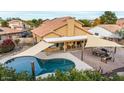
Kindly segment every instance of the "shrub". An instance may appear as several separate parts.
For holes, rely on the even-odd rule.
[[[43,78],[39,77],[41,78],[38,78],[38,80],[49,81],[100,81],[111,80],[109,78],[103,75],[97,71],[93,71],[89,70],[85,71],[79,71],[75,69],[72,69],[74,70],[70,70],[69,72],[64,72],[64,73],[60,71],[56,71],[56,73],[48,76],[49,77]]]
[[[72,69],[74,70],[70,70],[69,72],[64,72],[64,73],[60,71],[56,71],[55,74],[49,75],[46,77],[44,78],[40,77],[36,80],[43,81],[124,81],[124,76],[119,76],[116,74],[110,75],[112,76],[107,76],[103,75],[97,71],[85,70],[87,71],[79,71],[75,69]]]
[[[69,72],[63,72],[59,71],[59,70],[54,73],[56,74],[49,75],[46,77],[44,78],[40,77],[36,80],[43,81],[124,81],[124,76],[119,76],[116,74],[113,75],[109,77],[103,75],[97,71],[93,71],[89,70],[85,71],[79,71],[75,69],[72,69],[74,70],[70,70]],[[32,81],[33,79],[32,74],[31,76],[28,72],[24,72],[16,73],[16,71],[14,69],[5,67],[4,66],[0,64],[0,81]]]
[[[16,71],[14,69],[5,67],[1,64],[0,65],[0,81],[28,81],[32,80],[32,76],[28,73],[26,72],[16,73]]]
[[[1,25],[3,27],[8,27],[8,24],[6,20],[2,20]]]
[[[14,49],[15,47],[15,46],[14,42],[10,39],[7,39],[3,41],[0,45],[0,53],[5,53],[10,51]]]

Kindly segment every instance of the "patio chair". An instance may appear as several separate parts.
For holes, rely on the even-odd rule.
[[[107,61],[112,59],[112,57],[110,56],[106,57],[101,57],[101,62],[107,63]]]

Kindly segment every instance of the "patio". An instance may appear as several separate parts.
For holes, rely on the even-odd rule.
[[[103,74],[107,73],[116,72],[114,71],[119,72],[124,71],[124,59],[123,55],[124,53],[124,49],[122,48],[117,48],[117,51],[115,55],[115,61],[114,62],[111,60],[110,59],[107,63],[101,62],[101,58],[93,55],[91,50],[93,50],[91,48],[87,48],[86,50],[85,48],[84,55],[84,62],[91,66],[92,67],[97,70],[99,70],[100,66],[103,71]],[[81,50],[76,50],[78,51],[71,51],[71,55],[72,54],[78,58],[81,59]],[[107,49],[112,51],[113,49],[114,48],[109,48]]]

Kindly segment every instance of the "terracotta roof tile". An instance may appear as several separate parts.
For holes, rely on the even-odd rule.
[[[40,25],[37,29],[36,27],[33,31],[32,29],[32,32],[41,37],[47,34],[52,32],[58,28],[63,26],[67,24],[67,21],[66,20],[71,18],[73,17],[64,17],[60,18],[55,18],[51,20],[48,20],[42,23],[42,25]]]
[[[0,27],[0,35],[10,34],[19,33],[23,31],[13,29],[6,27]]]
[[[114,32],[112,33],[116,32],[122,28],[122,27],[119,26],[115,24],[105,24],[101,25],[98,25],[101,27],[108,30],[109,31]]]

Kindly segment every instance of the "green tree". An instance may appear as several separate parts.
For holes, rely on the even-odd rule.
[[[117,17],[114,12],[109,11],[105,11],[103,15],[101,16],[100,17],[101,23],[104,24],[115,24],[117,20]]]
[[[90,27],[91,25],[90,21],[86,19],[80,20],[82,19],[78,20],[83,23],[83,26]]]
[[[8,27],[8,22],[4,20],[2,21],[1,22],[1,26],[4,27]]]
[[[32,27],[37,27],[44,21],[41,19],[31,19],[33,20],[29,20],[25,22],[30,25]]]

